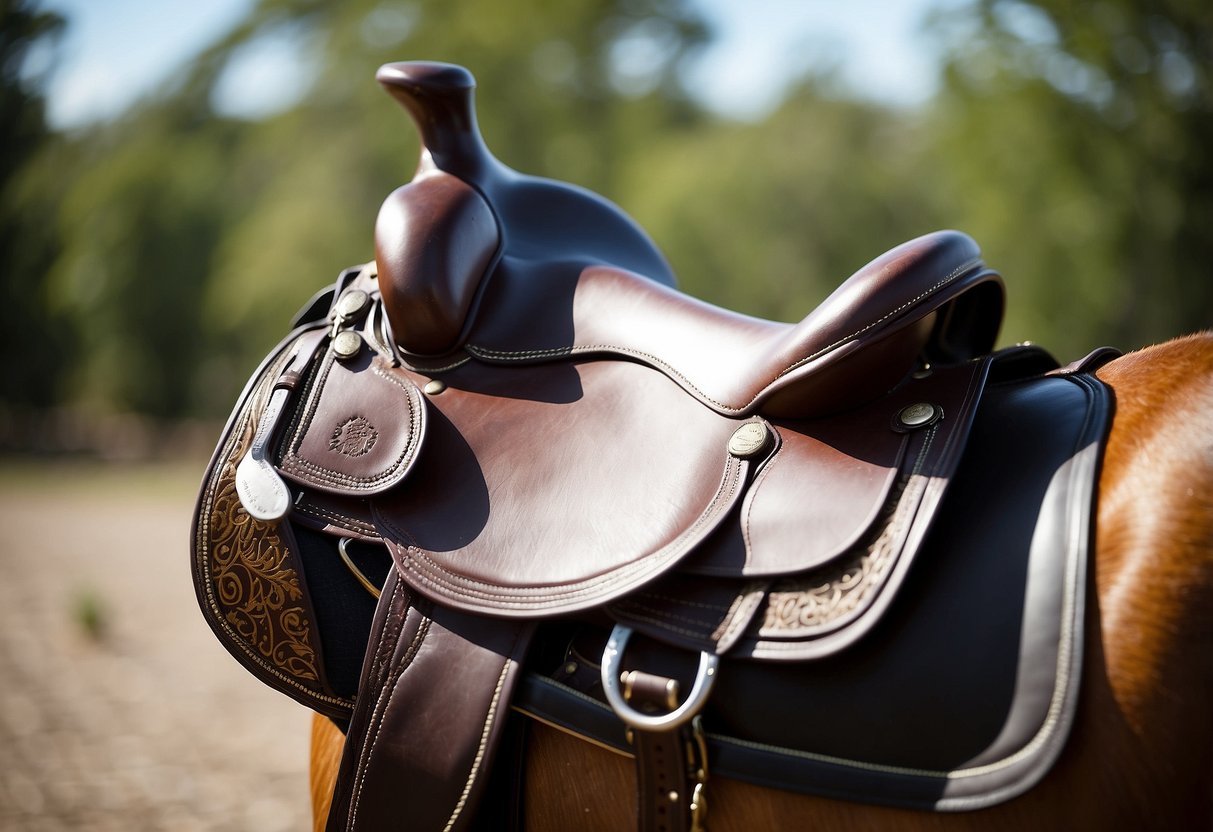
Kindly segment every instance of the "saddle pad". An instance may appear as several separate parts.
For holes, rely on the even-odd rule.
[[[946,811],[978,809],[1020,795],[1044,776],[1062,749],[1073,720],[1082,666],[1083,619],[1090,515],[1102,443],[1111,412],[1105,388],[1080,375],[990,386],[976,420],[968,450],[919,557],[887,613],[863,640],[828,657],[791,663],[724,658],[703,716],[712,774],[825,797]],[[572,653],[552,676],[534,673],[526,677],[514,706],[523,713],[629,753],[623,727],[601,698],[597,667],[582,667],[596,647]],[[641,639],[628,649],[628,667],[669,676],[679,667],[684,681],[694,674],[694,654],[670,650],[668,635],[663,642]],[[745,637],[753,642],[797,619],[804,606],[772,592],[750,624]]]

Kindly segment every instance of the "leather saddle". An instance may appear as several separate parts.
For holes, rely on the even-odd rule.
[[[378,829],[407,815],[416,828],[469,828],[489,791],[489,770],[517,727],[534,718],[636,758],[639,826],[682,830],[701,822],[709,774],[803,792],[929,810],[971,810],[1016,797],[1044,776],[1066,742],[1079,682],[1090,503],[1109,412],[1108,393],[1088,374],[1106,352],[1064,369],[1039,348],[993,349],[1002,314],[1004,285],[968,236],[947,230],[909,241],[865,265],[798,324],[744,317],[679,293],[657,248],[615,205],[572,186],[515,173],[490,155],[476,127],[470,74],[447,64],[385,65],[377,79],[411,113],[423,136],[422,160],[413,181],[388,196],[376,225],[376,260],[344,272],[307,306],[240,395],[204,480],[193,527],[192,568],[201,610],[225,647],[261,680],[336,721],[349,736],[328,828]]]

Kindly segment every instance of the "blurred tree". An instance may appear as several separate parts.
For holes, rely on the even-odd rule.
[[[172,99],[148,105],[133,119],[90,130],[77,141],[70,186],[58,210],[58,226],[64,242],[50,275],[54,303],[72,318],[80,342],[79,359],[73,363],[72,389],[77,403],[104,410],[141,412],[156,417],[178,417],[192,409],[195,373],[212,348],[198,317],[215,252],[239,204],[230,181],[229,157],[243,126],[204,117],[182,102]]]
[[[775,319],[799,320],[862,264],[903,241],[939,228],[937,212],[933,212],[920,162],[923,129],[915,116],[839,97],[828,78],[808,78],[768,120],[758,124],[719,123],[656,137],[645,164],[637,164],[624,203],[663,246],[688,292],[740,311]]]
[[[38,11],[27,0],[0,0],[0,353],[6,357],[0,364],[0,405],[48,405],[61,396],[60,380],[70,352],[71,341],[68,327],[49,311],[42,275],[56,254],[57,238],[54,232],[53,209],[62,188],[37,189],[26,174],[40,149],[46,149],[50,136],[44,117],[44,101],[40,90],[41,76],[34,57],[48,55],[64,22],[54,14]]]
[[[1213,94],[1213,6],[1193,1],[1106,0],[1081,4],[1065,0],[980,0],[968,15],[952,15],[937,22],[951,49],[946,91],[937,103],[937,164],[941,173],[941,193],[953,219],[971,230],[1011,283],[1008,337],[1040,340],[1060,353],[1073,354],[1109,340],[1126,349],[1213,324]]]

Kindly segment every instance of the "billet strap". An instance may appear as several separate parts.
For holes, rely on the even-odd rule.
[[[328,832],[397,828],[405,820],[410,830],[464,830],[472,823],[475,807],[485,788],[489,767],[502,732],[509,700],[534,626],[528,622],[490,621],[413,601],[394,571],[383,589],[328,822]]]
[[[627,736],[635,752],[637,797],[637,827],[640,832],[703,832],[706,812],[706,793],[708,766],[705,739],[699,714],[714,685],[718,657],[702,652],[695,682],[685,701],[679,704],[679,683],[674,679],[637,670],[620,672],[622,655],[631,634],[630,628],[617,625],[608,640],[601,667],[602,688],[616,715],[629,726]]]
[[[707,760],[701,720],[697,717],[692,722],[667,731],[648,731],[632,729],[629,734],[635,752],[637,784],[637,829],[641,832],[703,832],[706,813]]]

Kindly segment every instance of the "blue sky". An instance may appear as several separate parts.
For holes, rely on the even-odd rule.
[[[845,83],[865,96],[895,104],[913,104],[929,96],[936,84],[936,57],[917,28],[929,8],[958,5],[966,0],[848,0],[695,0],[720,33],[688,78],[694,94],[717,111],[742,118],[760,116],[773,105],[790,76],[803,67],[833,67]],[[70,23],[48,91],[50,119],[55,126],[71,127],[116,114],[138,97],[156,88],[179,66],[228,29],[247,12],[254,0],[208,0],[188,4],[158,0],[44,0],[43,6],[63,13]],[[265,94],[270,85],[257,83],[269,61],[247,60],[225,101],[232,111],[251,116],[290,101]]]

